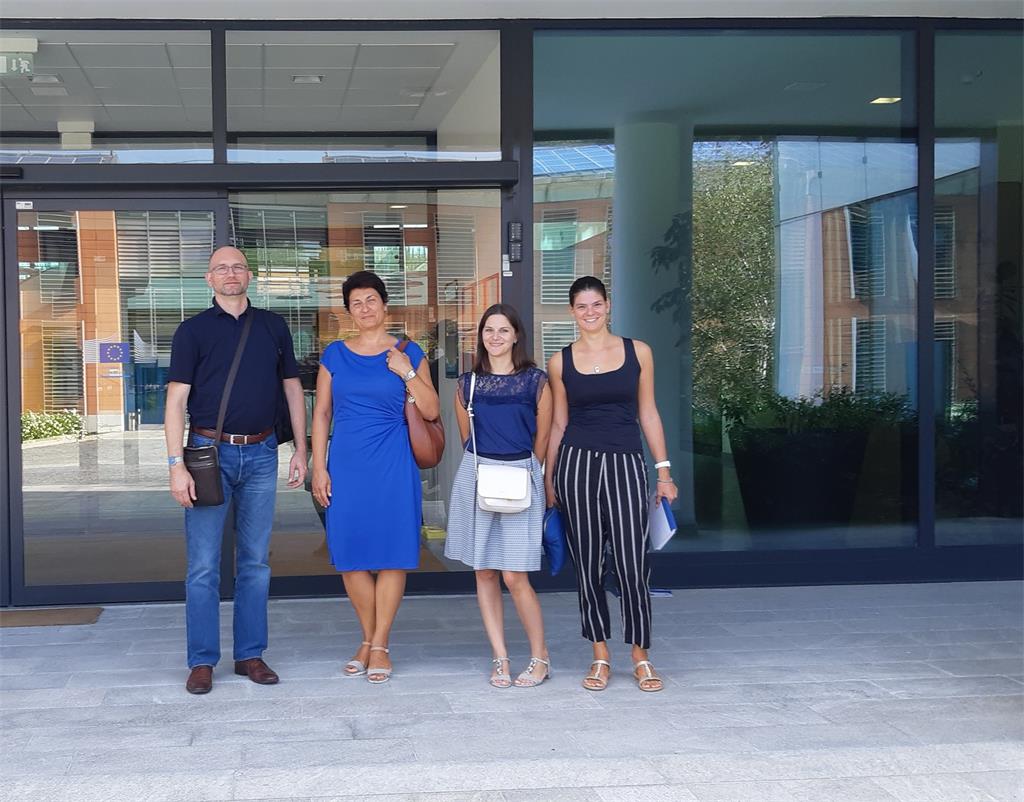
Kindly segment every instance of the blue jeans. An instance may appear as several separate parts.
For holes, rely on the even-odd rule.
[[[220,660],[219,618],[221,545],[228,506],[234,500],[236,531],[236,574],[233,613],[233,652],[235,661],[260,657],[268,644],[267,604],[271,571],[268,562],[276,494],[278,457],[276,436],[272,435],[262,442],[245,446],[237,446],[222,442],[218,445],[224,503],[215,507],[196,507],[185,510],[187,556],[186,599],[187,659],[189,668],[201,665],[215,666]],[[192,445],[212,445],[213,439],[192,435]]]

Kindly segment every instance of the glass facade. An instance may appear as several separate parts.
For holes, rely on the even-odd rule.
[[[1018,34],[942,32],[936,37],[935,280],[936,540],[939,545],[1020,542],[1022,530],[1024,375],[1022,371],[1022,221],[1024,217],[1022,190],[1024,67],[1024,43]]]
[[[250,259],[253,303],[282,314],[291,328],[309,408],[322,349],[354,332],[341,302],[340,283],[354,270],[374,269],[389,287],[389,325],[425,346],[450,441],[442,464],[424,472],[421,564],[410,590],[470,590],[467,566],[444,559],[447,498],[461,452],[452,406],[455,377],[469,366],[481,310],[503,298],[520,306],[539,363],[574,340],[566,291],[578,275],[598,275],[611,287],[612,331],[651,343],[657,367],[657,397],[680,495],[675,512],[681,530],[654,562],[657,583],[686,585],[704,565],[730,584],[916,577],[955,578],[1019,553],[1024,537],[1022,218],[1024,214],[1024,40],[1019,25],[893,20],[867,27],[847,21],[784,27],[744,20],[717,30],[679,25],[494,23],[488,31],[414,24],[306,31],[289,24],[172,24],[189,30],[65,30],[42,21],[5,31],[0,49],[0,167],[2,175],[9,467],[2,475],[1,604],[180,597],[185,564],[181,514],[167,491],[162,424],[170,339],[179,322],[209,305],[204,269],[216,243],[235,243]],[[311,494],[280,483],[270,562],[279,593],[339,592]],[[934,218],[923,230],[918,205]]]
[[[115,164],[177,162],[212,163],[212,84],[210,34],[205,31],[152,31],[4,30],[3,48],[4,69],[0,77],[0,164]]]
[[[676,516],[685,533],[670,545],[679,551],[912,546],[916,535],[917,146],[903,131],[915,125],[912,40],[901,33],[773,34],[737,32],[712,35],[689,33],[543,34],[535,42],[535,148],[535,332],[546,358],[576,337],[567,314],[567,288],[577,275],[600,275],[611,287],[613,331],[649,341],[656,355],[658,400],[681,493]],[[559,134],[578,129],[600,132],[587,140]],[[699,66],[720,65],[710,79]]]
[[[230,31],[227,35],[227,69],[229,160],[240,162],[334,162],[490,160],[499,159],[499,38],[495,31],[313,32],[262,32]]]

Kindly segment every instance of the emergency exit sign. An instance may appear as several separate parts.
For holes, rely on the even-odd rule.
[[[31,75],[33,72],[34,60],[34,55],[30,53],[8,53],[4,54],[0,54],[0,75]]]

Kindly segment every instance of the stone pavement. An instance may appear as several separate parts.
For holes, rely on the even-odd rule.
[[[579,687],[590,652],[579,636],[574,595],[542,596],[551,645],[553,679],[537,689],[491,689],[486,683],[489,655],[472,597],[407,598],[392,639],[395,678],[383,687],[339,675],[359,639],[352,611],[344,599],[272,601],[270,664],[283,676],[280,686],[260,687],[233,675],[225,658],[208,697],[190,697],[184,691],[182,605],[110,606],[92,626],[0,630],[0,799],[24,801],[341,799],[457,801],[612,800],[787,800],[946,802],[1024,799],[1024,674],[1021,583],[963,583],[674,591],[673,597],[654,599],[655,640],[652,656],[668,685],[662,694],[641,694],[630,679],[627,649],[617,646],[610,689],[594,694]],[[524,667],[527,650],[510,605],[506,608],[514,670]],[[225,606],[225,651],[230,656],[230,626]]]

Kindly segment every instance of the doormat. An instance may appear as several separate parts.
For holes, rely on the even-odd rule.
[[[19,627],[54,626],[86,625],[96,623],[102,612],[103,607],[70,607],[64,608],[30,609],[8,609],[0,610],[0,628]]]

